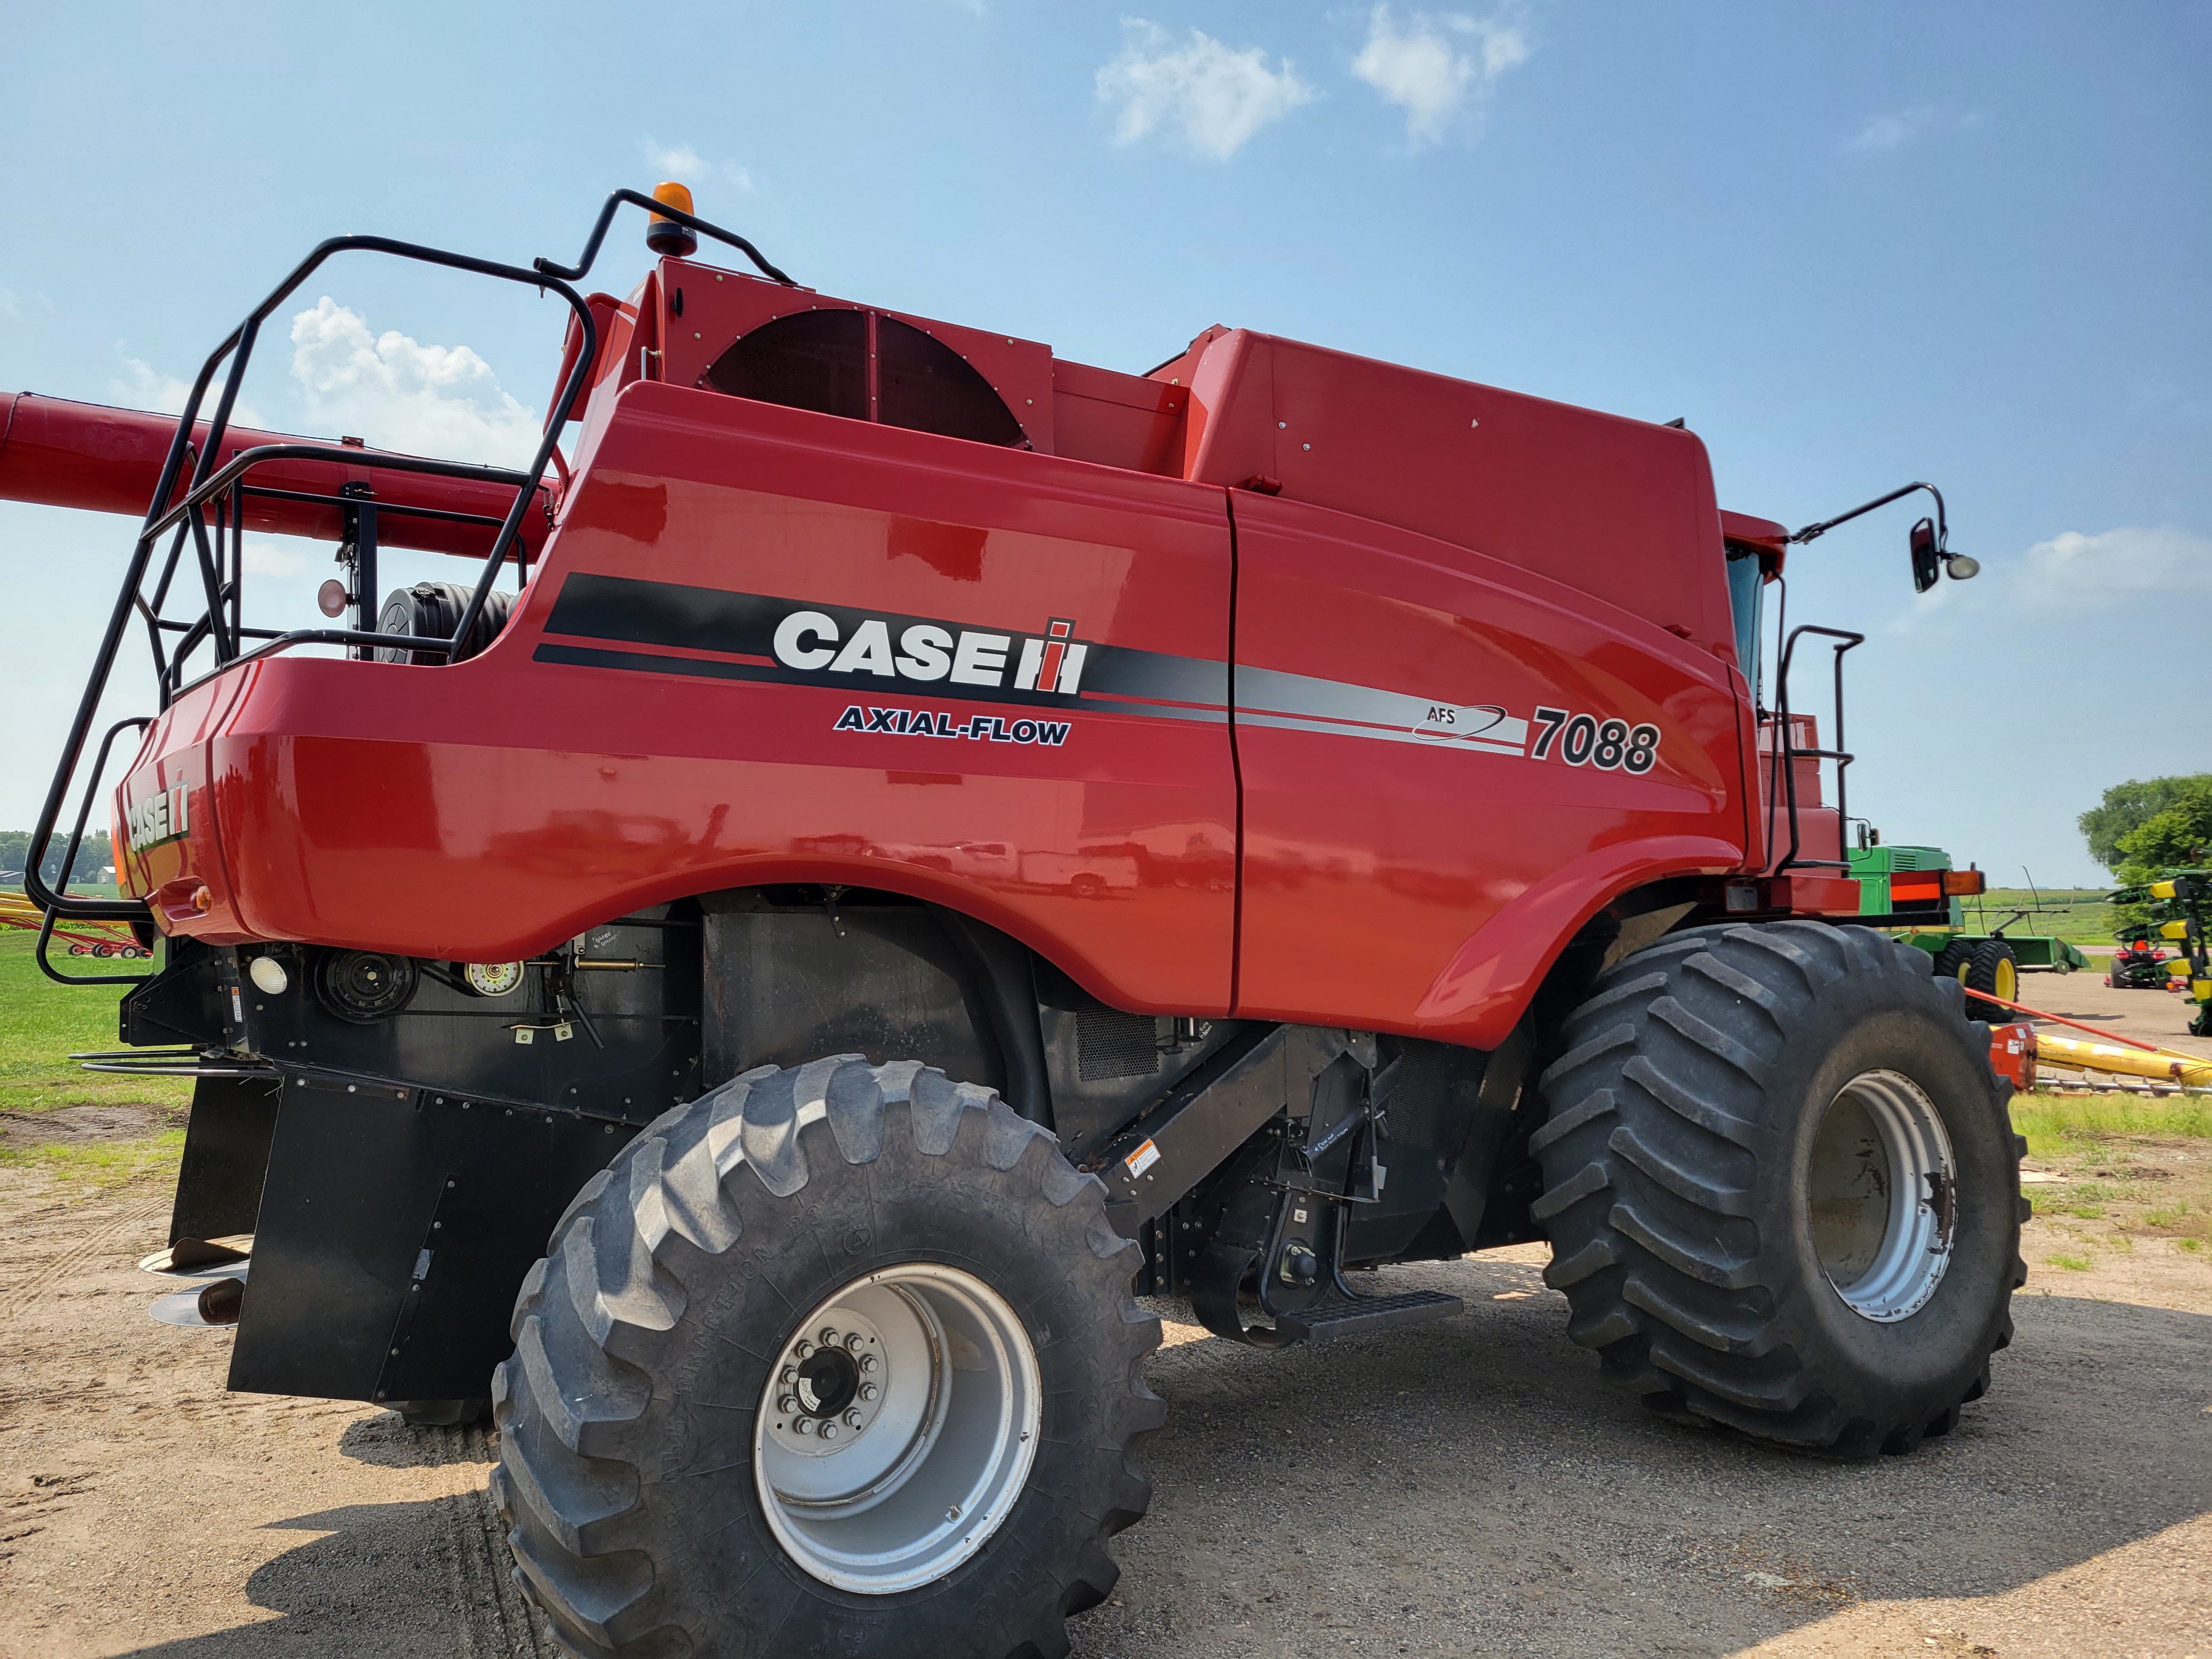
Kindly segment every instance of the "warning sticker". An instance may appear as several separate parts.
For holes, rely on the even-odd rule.
[[[1132,1178],[1140,1176],[1160,1160],[1162,1155],[1153,1141],[1149,1137],[1125,1158],[1125,1166]]]

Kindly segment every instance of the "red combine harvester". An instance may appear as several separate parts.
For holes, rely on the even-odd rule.
[[[0,447],[0,495],[146,514],[27,872],[51,918],[129,922],[163,963],[123,996],[121,1052],[90,1061],[197,1077],[172,1240],[252,1235],[230,1387],[385,1402],[420,1422],[496,1417],[499,1495],[523,1581],[576,1653],[1054,1653],[1116,1577],[1104,1542],[1149,1503],[1131,1452],[1164,1419],[1142,1368],[1161,1331],[1133,1295],[1182,1297],[1220,1338],[1271,1349],[1456,1313],[1454,1297],[1377,1284],[1367,1269],[1543,1238],[1577,1340],[1657,1411],[1844,1459],[1910,1450],[1984,1393],[2020,1282],[2018,1152],[1984,1029],[1925,957],[1863,927],[1842,848],[1841,630],[1777,626],[1771,707],[1761,695],[1762,594],[1804,531],[1721,512],[1693,434],[1221,327],[1142,376],[1064,362],[1038,343],[876,309],[800,288],[667,188],[611,197],[577,264],[510,267],[372,237],[325,242],[214,354],[179,421],[18,397]],[[571,317],[558,392],[534,465],[510,471],[236,431],[229,419],[260,326],[325,258],[362,249],[556,293]],[[339,544],[346,625],[278,633],[245,625],[243,532],[317,533]],[[136,744],[112,804],[125,899],[46,892],[36,872],[82,775],[75,842],[122,732]],[[626,300],[576,291],[622,204],[646,208],[659,264]],[[1790,658],[1807,635],[1835,654],[1835,748],[1788,705]],[[149,716],[94,729],[124,636],[143,629],[156,673]],[[380,545],[480,557],[477,580],[377,593]],[[1948,563],[1940,501],[1912,535],[1918,586]],[[700,234],[745,253],[760,276],[694,262]]]

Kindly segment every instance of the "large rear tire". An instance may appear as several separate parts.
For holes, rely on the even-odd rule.
[[[1128,1455],[1164,1418],[1140,1370],[1161,1330],[1130,1295],[1138,1249],[1107,1225],[1101,1183],[1070,1167],[1052,1136],[986,1091],[910,1062],[878,1066],[846,1055],[785,1071],[763,1067],[657,1121],[578,1196],[518,1297],[514,1353],[494,1377],[501,1459],[492,1482],[526,1586],[571,1652],[605,1659],[684,1654],[1061,1655],[1066,1617],[1103,1601],[1118,1575],[1103,1540],[1144,1514],[1151,1490]]]
[[[1554,1253],[1546,1279],[1570,1299],[1571,1338],[1600,1353],[1606,1375],[1669,1416],[1711,1419],[1761,1437],[1844,1458],[1911,1450],[1925,1435],[1946,1433],[1989,1383],[1990,1354],[2010,1340],[2009,1295],[2023,1280],[2017,1140],[2006,1115],[2010,1086],[1990,1069],[1987,1031],[1966,1019],[1956,981],[1932,978],[1928,955],[1862,928],[1784,922],[1704,927],[1674,935],[1613,968],[1565,1024],[1566,1052],[1542,1077],[1551,1115],[1532,1139],[1547,1187],[1531,1212],[1548,1231]]]

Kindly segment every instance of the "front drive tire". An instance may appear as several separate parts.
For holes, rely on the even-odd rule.
[[[845,1055],[787,1070],[762,1067],[658,1120],[578,1195],[517,1299],[514,1355],[494,1376],[501,1461],[491,1480],[524,1583],[571,1652],[605,1659],[683,1655],[1054,1656],[1067,1652],[1064,1618],[1102,1601],[1118,1575],[1103,1540],[1144,1514],[1151,1489],[1128,1456],[1165,1416],[1140,1370],[1161,1330],[1131,1299],[1138,1248],[1107,1225],[1101,1183],[1070,1167],[1053,1137],[984,1090],[909,1062],[876,1066]]]
[[[1786,922],[1703,927],[1676,934],[1614,966],[1565,1024],[1565,1053],[1542,1077],[1550,1116],[1532,1138],[1547,1188],[1532,1209],[1553,1243],[1547,1280],[1569,1297],[1571,1338],[1599,1352],[1606,1375],[1670,1417],[1711,1419],[1761,1437],[1843,1458],[1913,1450],[1925,1435],[1947,1433],[1990,1382],[1990,1355],[2010,1341],[2009,1294],[2022,1282],[2018,1141],[2006,1113],[2012,1086],[1990,1069],[1987,1030],[1966,1020],[1957,980],[1933,977],[1928,955],[1859,927]]]

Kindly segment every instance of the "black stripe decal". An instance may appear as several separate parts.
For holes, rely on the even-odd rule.
[[[745,663],[544,643],[533,654],[537,661],[738,680],[824,686],[860,697],[898,695],[1070,709],[1082,708],[1161,718],[1225,720],[1229,669],[1221,662],[1073,639],[1084,653],[1079,693],[1022,690],[1011,683],[1029,641],[1048,639],[1042,629],[1026,633],[822,603],[588,573],[570,573],[564,580],[546,625],[547,635],[765,659]],[[775,633],[786,617],[813,611],[836,623],[840,640],[848,640],[866,621],[884,624],[896,639],[911,626],[931,625],[954,635],[988,631],[1011,641],[1000,686],[921,679],[866,670],[848,672],[794,667],[775,661]],[[1127,700],[1194,707],[1139,707]]]
[[[534,648],[533,661],[589,668],[672,674],[697,678],[809,686],[847,691],[860,699],[908,698],[940,702],[987,702],[1077,712],[1224,723],[1229,718],[1226,709],[1158,704],[1107,696],[1071,698],[1056,695],[971,686],[951,687],[884,682],[874,677],[839,677],[835,683],[824,673],[733,661],[573,646],[546,641]]]

